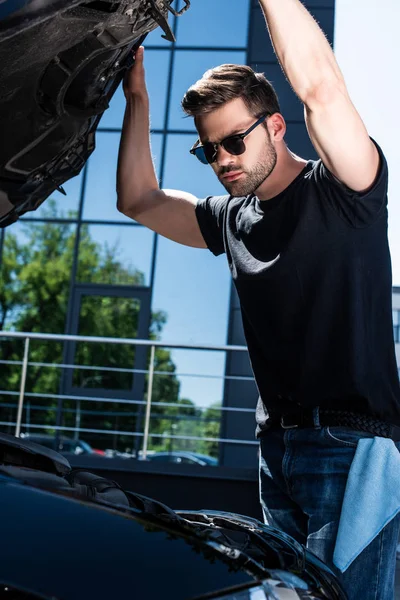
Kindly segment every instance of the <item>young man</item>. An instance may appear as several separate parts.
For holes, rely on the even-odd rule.
[[[161,235],[186,245],[210,249],[215,255],[225,252],[240,299],[246,340],[260,396],[257,408],[257,432],[261,444],[260,495],[266,521],[297,538],[331,566],[347,478],[359,440],[376,436],[400,441],[400,393],[394,350],[391,307],[391,267],[387,236],[387,164],[380,148],[371,140],[348,95],[344,81],[326,37],[299,0],[260,0],[275,51],[290,83],[304,105],[307,130],[321,160],[309,162],[291,153],[284,141],[286,127],[274,90],[265,77],[244,66],[224,65],[210,71],[185,94],[182,104],[186,113],[193,116],[200,137],[190,152],[213,169],[229,195],[199,200],[189,193],[173,190],[160,190],[152,163],[149,141],[149,104],[145,84],[142,48],[137,51],[135,66],[125,80],[126,107],[118,167],[118,209]],[[340,576],[350,599],[393,599],[394,571],[399,519],[392,519]]]

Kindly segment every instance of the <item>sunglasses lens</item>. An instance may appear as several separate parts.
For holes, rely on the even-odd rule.
[[[195,156],[204,164],[211,164],[215,161],[217,156],[217,152],[214,144],[210,142],[206,142],[203,146],[195,147],[194,152]],[[242,137],[236,135],[227,138],[222,141],[221,144],[225,150],[229,153],[233,155],[238,155],[243,154],[246,150],[245,144]]]
[[[209,164],[213,163],[216,159],[216,152],[214,144],[208,142],[203,145],[204,153],[206,159]]]
[[[245,144],[242,138],[238,136],[232,136],[227,138],[222,142],[224,147],[226,151],[233,155],[240,155],[244,153],[246,149]]]
[[[194,152],[199,161],[204,164],[208,164],[208,161],[205,154],[204,147],[197,147]]]

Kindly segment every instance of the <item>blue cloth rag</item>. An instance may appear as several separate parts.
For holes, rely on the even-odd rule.
[[[339,522],[339,526],[333,558],[334,565],[343,573],[354,560],[380,532],[400,511],[400,454],[394,442],[390,438],[374,437],[359,440],[349,473]]]

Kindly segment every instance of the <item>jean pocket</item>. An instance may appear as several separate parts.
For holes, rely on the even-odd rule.
[[[324,432],[325,438],[336,445],[341,446],[352,447],[356,448],[357,444],[360,439],[372,438],[376,435],[370,432],[362,431],[340,426],[324,426]]]

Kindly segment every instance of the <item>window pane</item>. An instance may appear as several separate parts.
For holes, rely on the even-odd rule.
[[[226,344],[231,278],[225,255],[216,258],[207,250],[192,248],[178,244],[159,236],[153,302],[154,310],[164,310],[167,314],[167,321],[163,329],[161,339],[175,343],[206,344]]]
[[[164,125],[167,85],[170,60],[170,51],[146,49],[145,54],[146,83],[150,99],[151,129],[161,129]],[[121,129],[126,103],[121,84],[112,98],[108,111],[106,110],[100,122],[100,128],[105,127],[117,127]]]
[[[100,367],[96,369],[74,369],[73,376],[73,386],[91,389],[96,388],[114,390],[131,389],[133,382],[133,374],[121,371],[103,371],[101,367],[121,369],[133,369],[134,365],[135,349],[133,345],[80,342],[76,346],[74,365],[94,367]],[[135,298],[121,298],[110,296],[83,296],[81,300],[79,318],[78,335],[89,336],[129,338],[136,338],[137,336],[140,301]]]
[[[93,154],[89,160],[84,202],[83,219],[89,220],[102,220],[106,221],[110,220],[132,222],[131,219],[125,216],[116,209],[116,177],[119,145],[120,137],[120,133],[98,133],[96,137],[96,148]],[[153,134],[151,137],[152,153],[155,164],[156,170],[158,172],[160,160],[162,136]]]
[[[20,222],[7,229],[5,233],[0,279],[0,290],[3,327],[11,330],[60,334],[64,334],[75,241],[75,226],[55,223],[24,223]],[[26,392],[37,394],[59,394],[61,370],[53,365],[62,362],[62,343],[57,341],[31,340],[29,348],[29,361],[39,364],[30,364],[27,373]],[[56,399],[38,397],[31,399],[31,408],[25,402],[24,422],[37,423],[49,422]],[[10,392],[19,390],[21,378],[21,365],[6,362],[1,365],[0,389]],[[10,339],[2,341],[0,348],[0,359],[7,361],[22,361],[24,346],[23,340]],[[4,395],[7,402],[14,401],[15,397]],[[15,419],[16,411],[6,417]]]
[[[224,387],[225,359],[226,360],[225,352],[220,352],[209,350],[200,351],[194,350],[182,350],[172,350],[171,355],[173,361],[177,366],[177,375],[180,382],[180,397],[190,399],[196,406],[204,408],[222,403]]]
[[[145,382],[144,374],[138,370],[138,353],[135,346],[130,344],[113,344],[101,342],[80,342],[75,345],[73,362],[75,366],[72,375],[73,391],[84,397],[89,395],[104,396],[117,397],[124,392],[128,392],[131,400],[142,400]],[[117,434],[109,435],[103,433],[87,432],[83,433],[84,439],[97,448],[107,448],[120,446],[123,451],[128,443],[132,449],[134,438],[128,434],[137,431],[137,419],[144,412],[139,404],[123,402],[103,402],[99,398],[92,401],[82,400],[64,402],[63,421],[63,426],[103,431],[114,430],[128,432],[127,436]],[[109,296],[83,295],[80,301],[78,335],[127,338],[137,338],[141,303],[138,298]],[[135,397],[130,396],[136,384]]]
[[[234,51],[177,51],[175,57],[172,91],[171,96],[171,106],[169,118],[169,127],[173,129],[180,129],[189,130],[194,129],[193,119],[186,116],[181,107],[181,101],[188,88],[201,78],[207,70],[216,66],[227,63],[245,64],[246,60],[246,53]]]
[[[224,345],[227,339],[228,313],[230,290],[230,273],[224,256],[216,258],[210,252],[178,245],[160,236],[159,241],[153,303],[154,310],[163,310],[168,317],[159,338],[170,343]],[[162,412],[165,426],[164,438],[152,436],[152,449],[170,451],[171,435],[181,435],[191,437],[204,437],[207,430],[207,437],[219,437],[220,410],[216,414],[216,409],[221,403],[223,396],[223,377],[225,370],[225,353],[212,351],[172,350],[170,355],[176,367],[176,376],[179,382],[179,402],[189,406],[189,408],[180,407],[168,412],[160,407],[159,411],[155,413],[151,433],[160,432],[162,428],[156,426],[158,413]],[[173,440],[174,449],[195,451],[216,456],[217,448],[213,442],[207,443],[184,440]],[[157,375],[157,386],[166,379],[169,375]],[[211,414],[207,416],[212,420],[205,421],[207,408]]]
[[[149,285],[154,236],[154,232],[140,226],[82,225],[79,248],[77,280],[81,282],[86,282],[119,285]]]
[[[200,163],[197,158],[190,154],[189,150],[196,140],[196,133],[192,134],[169,134],[167,141],[165,173],[162,184],[162,188],[175,189],[180,189],[191,193],[200,198],[210,195],[222,195],[227,193],[225,189],[219,181],[211,167]]]
[[[201,2],[192,2],[191,6],[183,18],[178,20],[177,45],[204,46],[246,47],[247,42],[249,11],[249,0],[201,0]]]
[[[208,457],[213,457],[214,461],[208,461],[216,464],[219,452],[219,443],[213,440],[220,438],[221,411],[225,365],[225,353],[212,351],[173,350],[170,357],[177,368],[176,373],[160,374],[156,372],[154,382],[155,386],[167,385],[169,379],[177,379],[179,386],[179,393],[174,406],[165,407],[156,401],[153,402],[150,426],[150,448],[157,451],[170,452],[190,452],[206,456],[193,457],[190,462],[204,463]]]
[[[42,203],[36,211],[26,213],[26,218],[34,218],[38,219],[43,218],[77,218],[79,209],[79,204],[81,189],[83,174],[83,170],[76,176],[64,183],[62,185],[67,195],[65,197],[62,193],[55,191]]]
[[[75,240],[75,225],[41,222],[24,223],[19,222],[6,229],[2,255],[0,287],[3,328],[8,328],[23,331],[43,331],[55,333],[64,332],[64,323],[71,273]]]

